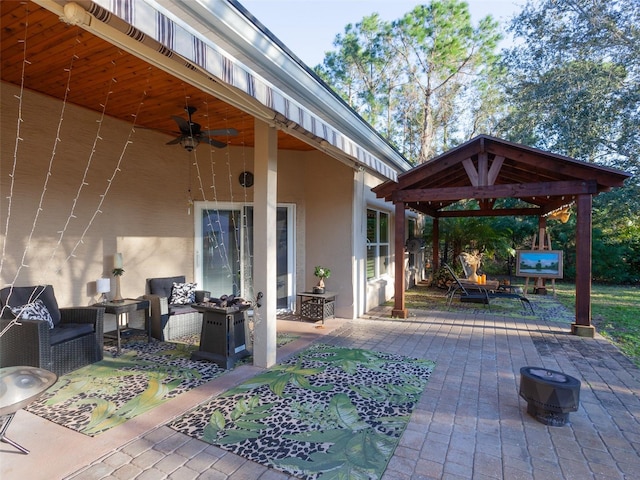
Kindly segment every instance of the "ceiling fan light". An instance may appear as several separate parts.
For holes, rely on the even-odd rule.
[[[195,138],[191,136],[185,136],[181,138],[180,143],[188,152],[190,152],[198,145],[199,141]]]

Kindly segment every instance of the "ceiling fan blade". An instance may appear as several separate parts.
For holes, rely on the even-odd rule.
[[[179,144],[183,137],[181,135],[173,140],[166,143],[166,145],[170,145]]]
[[[227,147],[227,144],[207,137],[199,137],[199,141],[207,143],[218,148],[223,148]]]
[[[181,117],[175,116],[171,116],[171,117],[177,124],[180,130],[183,134],[190,134],[192,129],[189,122],[183,118]]]
[[[209,136],[236,136],[238,135],[238,131],[236,129],[232,128],[227,128],[229,129],[206,130],[201,132],[201,134]]]

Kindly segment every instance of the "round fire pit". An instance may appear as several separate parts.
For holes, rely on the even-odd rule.
[[[526,366],[520,369],[521,376],[519,395],[528,402],[527,412],[543,424],[553,426],[563,426],[567,421],[570,413],[578,410],[580,391],[580,381],[575,378],[563,373],[539,367]]]

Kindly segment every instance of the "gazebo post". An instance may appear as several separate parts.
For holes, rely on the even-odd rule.
[[[392,313],[392,317],[407,318],[409,313],[405,307],[405,264],[404,260],[405,226],[405,203],[398,200],[395,204],[395,272],[394,295],[394,306]]]
[[[591,323],[591,301],[592,249],[592,196],[588,194],[577,195],[576,254],[576,289],[575,312],[576,316],[575,321],[571,327],[572,333],[579,336],[588,337],[594,337],[595,329]]]
[[[433,218],[432,237],[432,272],[435,273],[439,268],[439,220],[438,216]]]

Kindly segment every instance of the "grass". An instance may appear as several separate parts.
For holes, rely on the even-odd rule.
[[[630,358],[640,367],[640,287],[636,286],[604,285],[593,284],[591,298],[592,322],[599,333],[613,342]],[[556,282],[556,289],[559,301],[564,305],[573,309],[575,305],[575,284]]]

